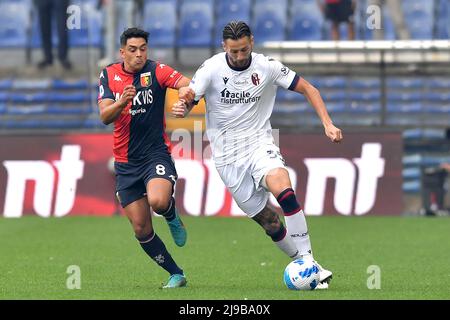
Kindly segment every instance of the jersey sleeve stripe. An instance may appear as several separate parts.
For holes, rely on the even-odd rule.
[[[288,89],[289,90],[294,91],[296,86],[300,79],[300,77],[296,74],[291,84]]]

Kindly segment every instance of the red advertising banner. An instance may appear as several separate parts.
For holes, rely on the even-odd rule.
[[[0,136],[0,215],[7,217],[19,217],[29,214],[44,217],[74,215],[114,215],[122,212],[114,196],[115,179],[108,166],[112,153],[112,134],[68,134],[55,136]],[[322,134],[286,134],[279,137],[280,147],[299,200],[307,215],[399,215],[402,211],[402,180],[401,176],[402,140],[400,133],[378,133],[346,133],[344,143],[334,145]],[[210,158],[200,159],[198,152],[194,157],[187,153],[188,148],[181,146],[185,140],[175,145],[173,153],[179,177],[175,194],[178,208],[182,213],[197,216],[240,216],[244,214],[237,206],[223,184]],[[200,134],[200,153],[206,154],[208,149]],[[276,201],[271,197],[271,203],[277,208]],[[172,140],[181,141],[178,137],[172,136]]]

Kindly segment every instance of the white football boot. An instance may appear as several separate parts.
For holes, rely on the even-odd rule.
[[[319,284],[317,285],[315,289],[321,290],[322,289],[328,289],[330,281],[331,281],[332,277],[332,272],[328,270],[323,268],[316,260],[315,262],[319,268]]]

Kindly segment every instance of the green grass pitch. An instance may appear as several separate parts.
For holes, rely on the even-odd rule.
[[[155,229],[187,275],[189,285],[184,289],[160,290],[161,283],[167,281],[168,275],[146,256],[134,238],[131,227],[125,217],[102,218],[96,217],[71,217],[46,219],[28,216],[20,219],[0,219],[0,299],[191,299],[195,300],[224,299],[242,300],[333,299],[450,299],[450,218],[402,217],[307,217],[315,258],[325,267],[335,272],[329,290],[301,292],[287,290],[283,282],[283,270],[290,260],[281,253],[255,222],[247,218],[183,217],[188,231],[188,242],[184,248],[175,247],[163,218],[154,218]],[[69,290],[65,284],[69,276],[66,269],[72,265],[79,266],[81,271],[81,289]],[[368,289],[367,283],[372,274],[367,271],[372,264],[380,268],[380,289]]]

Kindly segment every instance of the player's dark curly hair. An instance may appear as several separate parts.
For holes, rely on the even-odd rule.
[[[224,27],[223,32],[223,41],[227,40],[228,39],[237,40],[242,38],[246,36],[251,37],[252,33],[249,26],[244,22],[242,21],[238,21],[232,20],[234,21],[231,21]]]
[[[120,37],[120,43],[123,48],[126,44],[128,39],[133,38],[144,38],[147,44],[148,42],[149,33],[141,29],[133,27],[134,28],[129,28],[124,31]]]

